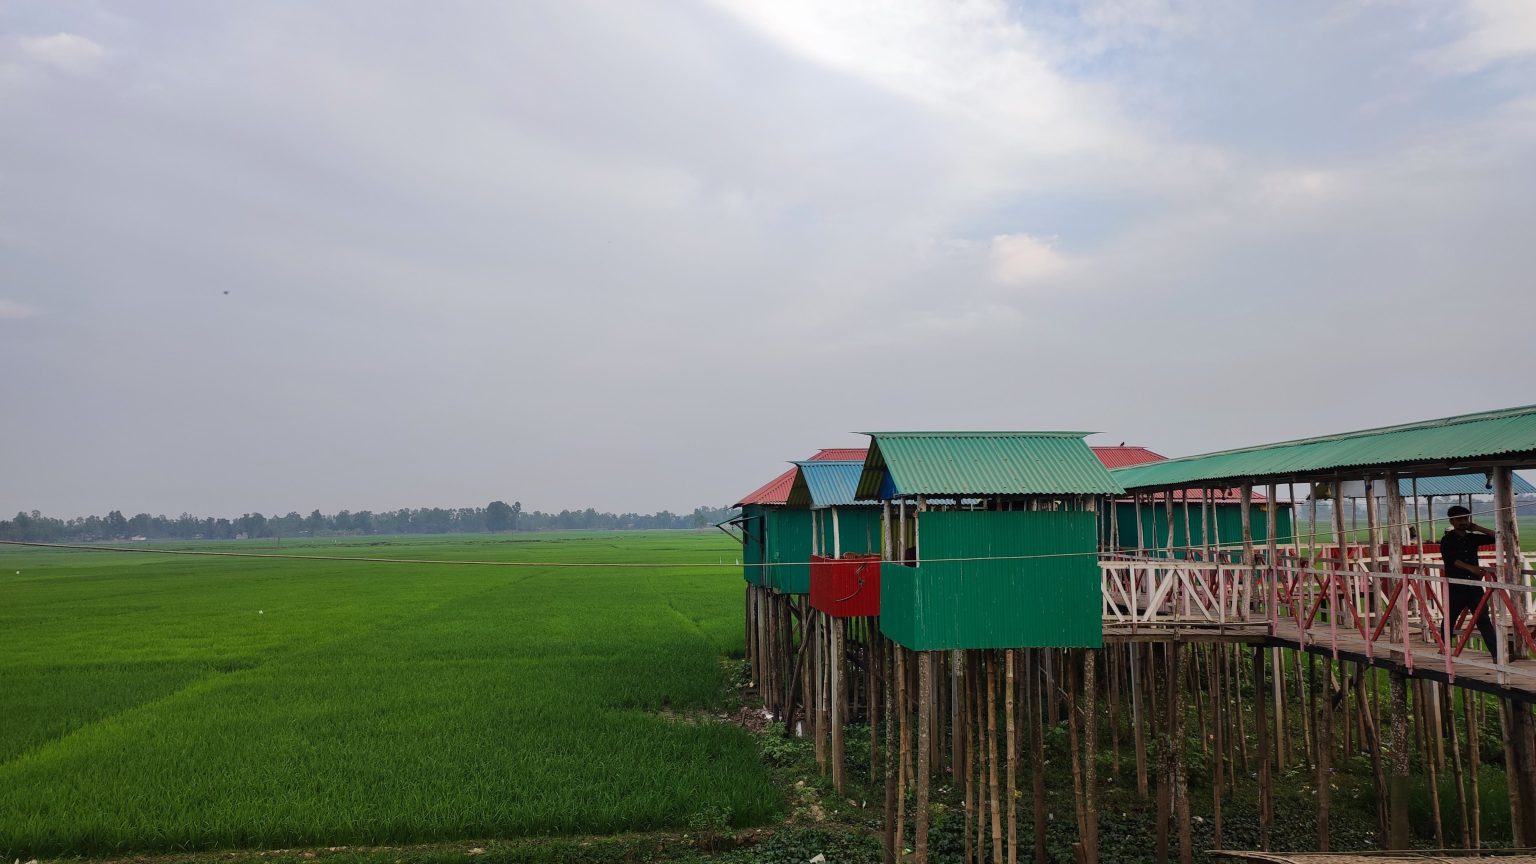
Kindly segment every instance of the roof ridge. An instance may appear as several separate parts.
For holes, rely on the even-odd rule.
[[[1068,431],[1046,430],[1027,431],[1019,430],[965,430],[961,431],[887,431],[858,433],[875,437],[879,436],[888,437],[1068,437],[1079,438],[1098,433],[1088,431]]]

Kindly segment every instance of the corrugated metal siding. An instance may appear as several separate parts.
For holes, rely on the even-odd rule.
[[[1097,554],[1096,517],[1090,512],[929,512],[917,517],[922,560],[916,568],[888,564],[882,567],[881,630],[912,650],[1032,647],[1098,647],[1102,644],[1101,593]],[[1080,553],[1055,557],[1001,561],[945,561],[933,559],[1055,554]]]
[[[785,594],[806,594],[809,590],[809,563],[811,555],[811,510],[770,510],[767,515],[769,527],[767,548],[768,562],[765,585]]]
[[[964,432],[890,433],[871,433],[875,443],[857,488],[858,497],[868,499],[878,494],[881,468],[888,472],[898,495],[1120,494],[1123,490],[1083,440],[1084,433],[1044,432]]]
[[[742,507],[743,520],[740,524],[743,532],[743,577],[749,585],[760,586],[764,583],[765,572],[761,565],[766,562],[766,523],[763,506],[749,504]]]
[[[1446,462],[1516,453],[1536,452],[1536,405],[1401,425],[1189,457],[1119,469],[1113,475],[1126,488],[1168,487],[1204,481],[1288,476],[1339,469],[1421,462]]]
[[[837,517],[837,534],[841,553],[881,553],[882,528],[880,511],[869,507],[837,507],[836,511]],[[817,547],[823,555],[831,556],[834,552],[834,533],[832,509],[816,511],[813,517],[813,522],[818,541]]]
[[[1216,525],[1211,542],[1224,545],[1242,542],[1241,506],[1230,504],[1214,505]],[[1167,545],[1167,518],[1164,506],[1160,503],[1154,506],[1142,505],[1143,540],[1151,549],[1165,549]],[[1121,502],[1116,505],[1118,540],[1121,549],[1136,548],[1135,506],[1130,503]],[[1277,543],[1293,543],[1293,512],[1291,507],[1282,505],[1277,513]],[[1262,546],[1267,540],[1267,512],[1256,505],[1250,515],[1254,542]],[[1174,509],[1174,543],[1178,557],[1184,557],[1182,547],[1186,546],[1183,506],[1175,500]],[[1192,503],[1190,510],[1190,545],[1204,545],[1201,508]]]

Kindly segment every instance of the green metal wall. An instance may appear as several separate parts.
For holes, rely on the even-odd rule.
[[[1242,540],[1241,505],[1228,503],[1214,505],[1216,528],[1212,535],[1212,543],[1240,544]],[[1152,548],[1167,548],[1168,521],[1165,506],[1160,500],[1154,504],[1142,504],[1141,515],[1145,543]],[[1136,548],[1136,520],[1134,503],[1116,503],[1116,512],[1119,547]],[[1175,557],[1186,557],[1182,548],[1186,545],[1184,509],[1181,502],[1175,500],[1173,509]],[[1291,506],[1283,505],[1277,512],[1277,543],[1293,543],[1293,514]],[[1251,515],[1254,542],[1261,545],[1267,541],[1267,514],[1260,505],[1254,505]],[[1189,508],[1191,545],[1204,545],[1201,508],[1197,502],[1191,502]]]
[[[836,507],[841,553],[877,553],[881,552],[882,536],[881,514],[879,509],[867,507]],[[832,508],[815,511],[814,526],[821,554],[831,556],[834,551],[834,540]]]
[[[1101,583],[1097,552],[1097,516],[1088,512],[960,512],[919,513],[918,526],[921,559],[916,567],[887,564],[882,566],[881,632],[912,650],[1035,647],[1100,647],[1102,643]],[[934,559],[1050,555],[1057,557],[994,561],[943,561]]]
[[[809,562],[811,554],[811,510],[773,508],[766,511],[767,537],[767,566],[764,581],[766,586],[787,594],[809,594]]]
[[[766,531],[765,508],[759,505],[746,505],[742,507],[743,555],[743,578],[749,585],[760,586],[764,584],[764,568],[760,566],[766,561]]]

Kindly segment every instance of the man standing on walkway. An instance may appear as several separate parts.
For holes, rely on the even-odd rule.
[[[1494,544],[1496,540],[1494,533],[1472,522],[1469,508],[1457,505],[1450,507],[1447,513],[1451,528],[1440,540],[1440,549],[1446,578],[1483,581],[1487,572],[1480,564],[1478,553],[1480,547]],[[1464,611],[1475,610],[1486,594],[1487,590],[1473,585],[1452,583],[1449,587],[1449,616],[1454,626]],[[1497,663],[1503,651],[1487,607],[1478,614],[1476,621],[1478,630]]]

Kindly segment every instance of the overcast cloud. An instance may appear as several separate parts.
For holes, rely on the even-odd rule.
[[[1140,0],[1011,4],[973,0],[465,3],[104,3],[10,0],[0,17],[0,512],[260,512],[478,505],[500,497],[540,509],[675,510],[730,502],[816,447],[859,444],[852,431],[907,428],[1084,429],[1175,455],[1536,401],[1530,348],[1536,323],[1536,7],[1525,0],[1288,3]]]

